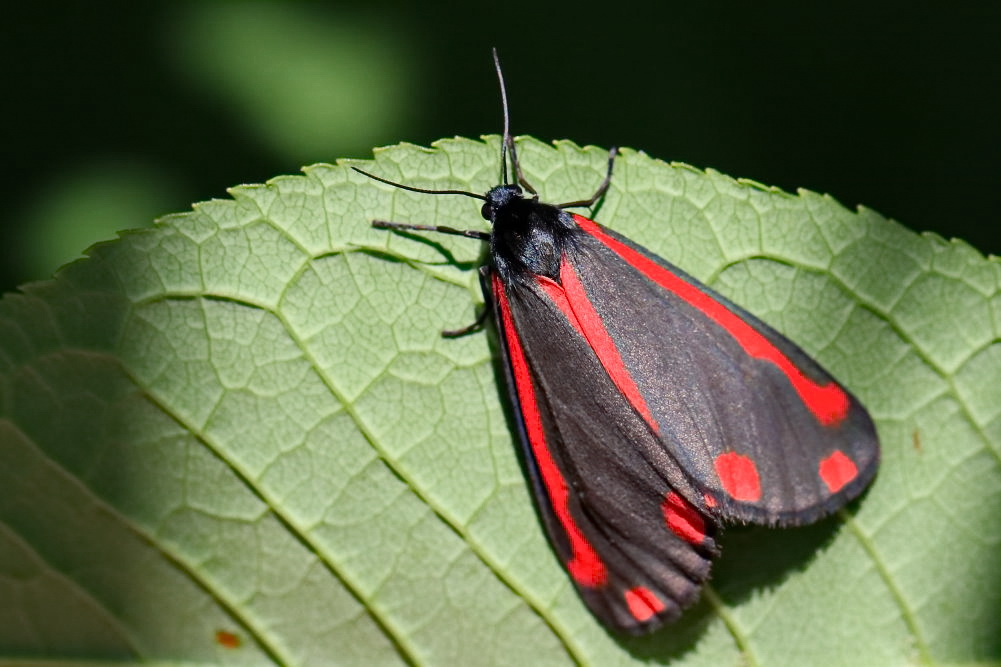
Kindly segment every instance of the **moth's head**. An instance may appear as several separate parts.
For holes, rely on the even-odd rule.
[[[523,191],[520,186],[513,184],[496,186],[487,192],[485,202],[481,208],[481,214],[483,218],[493,223],[497,216],[498,212],[515,200],[519,200],[523,198]]]

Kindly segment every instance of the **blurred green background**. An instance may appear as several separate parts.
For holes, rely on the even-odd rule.
[[[788,2],[525,3],[279,2],[118,2],[95,3],[22,3],[5,9],[0,47],[4,55],[3,193],[1,289],[48,276],[92,243],[208,198],[227,196],[224,188],[297,171],[302,165],[344,157],[368,157],[373,146],[500,132],[500,107],[488,49],[498,46],[508,79],[514,131],[546,140],[568,138],[582,144],[618,145],[790,189],[803,187],[832,194],[847,206],[863,203],[916,229],[964,238],[985,253],[1001,250],[1001,228],[995,208],[1001,180],[1001,3],[887,2],[798,3]]]

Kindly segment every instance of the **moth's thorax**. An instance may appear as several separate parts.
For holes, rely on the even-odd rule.
[[[561,259],[567,251],[572,250],[574,235],[580,232],[573,221],[572,216],[556,206],[542,203],[535,197],[525,198],[520,187],[513,185],[495,187],[487,193],[487,201],[483,207],[483,216],[492,223],[491,254],[495,268],[505,284],[523,282],[533,276],[541,275],[558,281]]]

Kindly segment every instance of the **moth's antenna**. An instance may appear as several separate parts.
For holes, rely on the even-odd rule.
[[[500,89],[503,113],[503,134],[501,154],[500,182],[505,185],[509,184],[507,164],[507,150],[510,138],[509,110],[505,83],[496,47],[493,47],[492,51],[495,68],[498,79]]]
[[[537,195],[536,190],[528,183],[523,174],[518,160],[513,138],[510,133],[510,119],[506,87],[496,48],[493,48],[493,57],[500,88],[503,111],[503,134],[501,154],[501,167],[500,171],[501,183],[505,185],[511,184],[508,175],[508,165],[507,154],[510,153],[510,161],[514,172],[513,176],[522,187],[533,195]]]
[[[419,188],[406,185],[377,176],[359,168],[352,166],[353,170],[369,178],[403,190],[424,194],[439,195],[461,195],[486,201],[486,197],[480,194],[459,190],[439,190]]]

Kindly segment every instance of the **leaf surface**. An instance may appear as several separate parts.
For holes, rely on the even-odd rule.
[[[484,249],[470,239],[372,230],[372,218],[485,229],[474,200],[407,193],[366,179],[345,166],[318,165],[263,185],[234,188],[231,199],[209,202],[92,249],[88,258],[0,303],[0,658],[230,662],[236,664],[628,664],[633,663],[838,665],[1001,660],[1001,333],[1001,265],[963,244],[913,233],[867,209],[850,212],[831,198],[804,191],[794,195],[626,150],[597,218],[723,292],[801,344],[863,400],[877,422],[883,446],[882,470],[867,496],[834,518],[799,530],[731,529],[703,600],[678,623],[648,638],[624,640],[608,635],[584,609],[546,543],[520,470],[488,332],[450,340],[438,334],[471,323],[480,298],[475,269]],[[412,186],[486,191],[496,181],[499,141],[442,140],[432,150],[405,145],[380,150],[366,170]],[[548,202],[589,196],[602,177],[606,152],[526,139],[518,145],[527,176]]]

